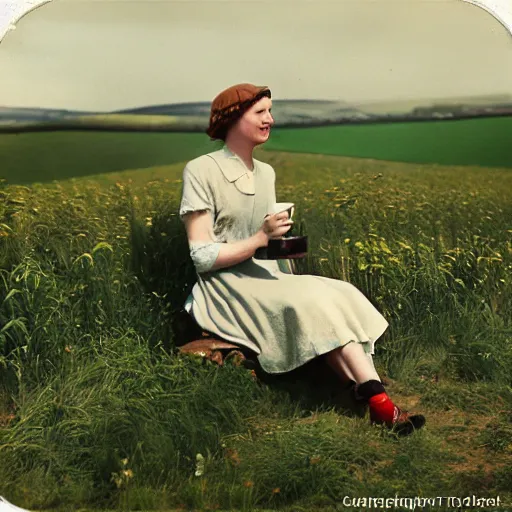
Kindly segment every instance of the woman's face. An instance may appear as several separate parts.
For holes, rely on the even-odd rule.
[[[249,140],[256,145],[264,143],[268,140],[270,133],[270,128],[275,123],[271,113],[272,105],[272,101],[269,97],[264,97],[250,107],[233,127],[233,131],[237,132],[237,135]]]

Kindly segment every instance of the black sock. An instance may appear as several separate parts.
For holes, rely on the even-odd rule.
[[[385,391],[383,384],[377,380],[369,380],[357,386],[357,394],[368,401],[371,397],[381,393],[384,393]]]
[[[348,381],[344,383],[344,388],[347,389],[355,388],[357,385],[357,384],[354,380],[350,379]]]

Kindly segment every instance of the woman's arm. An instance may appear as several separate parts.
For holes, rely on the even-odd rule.
[[[277,238],[283,236],[290,228],[293,223],[286,212],[266,216],[260,229],[252,236],[246,239],[225,243],[216,242],[214,231],[213,213],[215,209],[212,194],[207,185],[208,175],[204,175],[206,167],[194,167],[197,163],[198,158],[193,165],[191,161],[184,168],[182,201],[180,207],[180,216],[185,225],[192,259],[198,273],[211,271],[232,266],[242,262],[254,256],[256,249],[268,245],[269,238]],[[275,203],[275,191],[272,187],[271,193],[273,194],[271,204]]]
[[[208,248],[207,250],[210,255],[216,252],[217,256],[213,264],[209,270],[215,270],[232,266],[242,262],[252,257],[258,248],[268,245],[268,238],[262,229],[252,236],[243,240],[237,240],[236,242],[222,243],[215,243],[212,236],[213,230],[212,214],[208,211],[200,211],[198,212],[192,212],[183,216],[188,239],[191,246]],[[194,261],[196,267],[200,268],[204,266],[204,262]],[[202,251],[198,251],[197,253],[199,259]],[[217,246],[216,248],[210,246]]]
[[[198,272],[211,271],[235,265],[252,257],[259,247],[268,246],[269,239],[283,236],[291,227],[293,221],[288,219],[288,212],[283,212],[267,216],[259,230],[252,237],[234,242],[222,243],[214,242],[213,229],[213,220],[210,211],[194,211],[182,216],[185,224],[188,239],[191,250],[191,255]]]

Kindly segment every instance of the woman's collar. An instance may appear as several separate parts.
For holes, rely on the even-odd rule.
[[[217,154],[213,153],[209,155],[215,160],[221,157],[217,162],[220,169],[224,176],[229,182],[234,183],[235,187],[244,194],[253,195],[255,194],[255,185],[253,172],[249,171],[241,159],[237,155],[232,152],[225,146],[222,151],[218,152]]]
[[[232,151],[231,151],[227,145],[228,144],[224,144],[223,149],[227,157],[228,158],[233,159],[237,159],[244,167],[248,172],[253,172],[256,168],[256,164],[254,158],[252,158],[253,165],[253,169],[249,169],[243,160],[236,154]]]

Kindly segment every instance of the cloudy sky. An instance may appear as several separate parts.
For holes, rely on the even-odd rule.
[[[23,17],[13,31],[8,32],[0,44],[0,105],[91,110],[112,110],[154,104],[193,101],[211,101],[218,92],[234,83],[249,82],[270,86],[274,98],[322,98],[357,102],[409,100],[495,94],[512,94],[512,36],[498,21],[479,7],[457,0],[142,0],[54,0]]]

